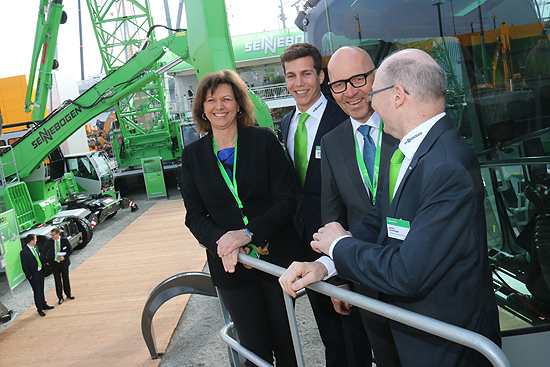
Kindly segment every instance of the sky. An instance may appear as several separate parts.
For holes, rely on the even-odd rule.
[[[30,0],[8,1],[0,1],[0,44],[1,48],[0,67],[0,78],[29,74],[39,5],[40,0]],[[296,7],[291,6],[299,0],[225,0],[231,36],[281,29],[283,25],[279,18],[281,2],[287,18],[286,23],[287,28],[294,27],[294,20],[297,14]],[[68,15],[68,22],[61,25],[57,42],[58,60],[60,64],[59,71],[74,74],[76,79],[80,80],[81,71],[80,62],[80,49],[77,0],[65,0],[63,9]],[[85,78],[99,74],[101,70],[101,60],[85,0],[81,0],[83,37],[84,65]],[[166,18],[163,0],[149,0],[152,16],[155,24],[166,24]],[[168,0],[171,22],[174,29],[177,23],[177,15],[180,0]],[[163,38],[169,34],[164,31],[157,31],[157,39]],[[180,27],[185,28],[187,23],[182,19]]]

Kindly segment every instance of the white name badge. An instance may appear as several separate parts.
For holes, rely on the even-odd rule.
[[[316,146],[315,149],[315,158],[317,159],[321,159],[321,148],[320,146]]]
[[[410,222],[408,221],[397,219],[387,217],[387,231],[389,237],[401,240],[405,240],[406,237],[410,229]]]

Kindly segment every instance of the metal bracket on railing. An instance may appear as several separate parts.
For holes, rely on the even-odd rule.
[[[167,301],[176,296],[187,294],[199,294],[213,297],[217,297],[216,289],[211,280],[210,274],[202,272],[187,272],[175,275],[161,282],[151,293],[143,309],[141,322],[142,334],[152,359],[158,358],[158,354],[156,348],[152,323],[153,318],[157,310]]]

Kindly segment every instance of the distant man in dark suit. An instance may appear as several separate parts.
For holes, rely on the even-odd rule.
[[[192,86],[189,86],[188,93],[187,91],[188,95],[188,96],[190,99],[194,97],[195,93]]]
[[[306,259],[312,261],[320,256],[309,247],[313,234],[322,226],[321,217],[321,137],[344,121],[347,117],[333,101],[327,100],[321,92],[321,85],[325,77],[322,67],[322,58],[320,52],[312,45],[305,43],[297,43],[287,48],[281,56],[287,86],[290,93],[296,102],[296,109],[282,118],[281,125],[282,138],[286,146],[286,151],[295,169],[299,204],[294,220],[307,254]],[[307,292],[309,297],[322,340],[325,346],[326,362],[327,367],[364,366],[370,361],[370,348],[354,350],[352,342],[355,338],[355,329],[365,335],[358,323],[350,323],[353,329],[344,331],[341,316],[335,312],[329,297],[313,292]]]
[[[52,266],[52,270],[54,277],[57,296],[60,304],[64,303],[63,292],[64,292],[68,299],[72,299],[76,298],[72,295],[69,277],[70,256],[73,251],[72,247],[68,239],[60,236],[61,230],[55,226],[51,231],[51,239],[47,242],[48,254],[48,264]]]
[[[35,304],[39,315],[42,316],[47,316],[42,310],[53,309],[53,306],[49,306],[45,300],[44,291],[44,275],[42,271],[43,261],[36,246],[37,239],[35,234],[28,234],[25,240],[26,244],[20,252],[21,264],[26,277],[31,285],[33,291]]]
[[[499,323],[487,253],[486,226],[483,202],[484,188],[477,159],[473,151],[460,135],[444,112],[447,85],[445,72],[429,55],[420,50],[408,49],[391,55],[379,67],[372,90],[369,95],[375,109],[384,121],[384,131],[399,139],[401,143],[392,158],[386,182],[374,207],[350,233],[336,222],[329,223],[315,234],[311,245],[315,250],[329,255],[334,261],[335,269],[330,269],[320,263],[294,263],[280,279],[283,289],[292,296],[299,289],[337,271],[339,275],[350,278],[364,286],[385,295],[391,304],[480,333],[500,345]],[[391,330],[402,366],[467,366],[471,367],[490,366],[490,362],[476,351],[396,322],[390,321]]]
[[[321,141],[321,178],[322,184],[321,211],[323,224],[336,221],[348,230],[360,221],[376,202],[378,189],[383,185],[383,179],[391,156],[399,140],[382,132],[382,121],[371,105],[368,94],[372,89],[375,67],[368,53],[361,48],[345,46],[335,52],[328,63],[329,87],[336,102],[349,117],[346,121],[324,136]],[[400,366],[395,348],[387,348],[387,338],[394,344],[390,332],[382,333],[383,330],[389,330],[387,319],[365,311],[360,310],[376,360],[377,367],[389,367]],[[332,298],[336,312],[347,315],[359,312],[351,309],[351,305]],[[344,288],[351,289],[341,279],[332,281]],[[367,291],[354,286],[354,290],[364,293]],[[363,340],[354,340],[357,344]]]

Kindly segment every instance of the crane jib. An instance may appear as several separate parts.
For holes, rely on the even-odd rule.
[[[43,128],[38,131],[39,135],[32,143],[33,148],[35,149],[43,143],[47,143],[53,139],[53,135],[55,134],[64,126],[74,118],[82,111],[82,107],[76,107],[71,111],[69,112],[57,122],[55,122],[52,126]]]

